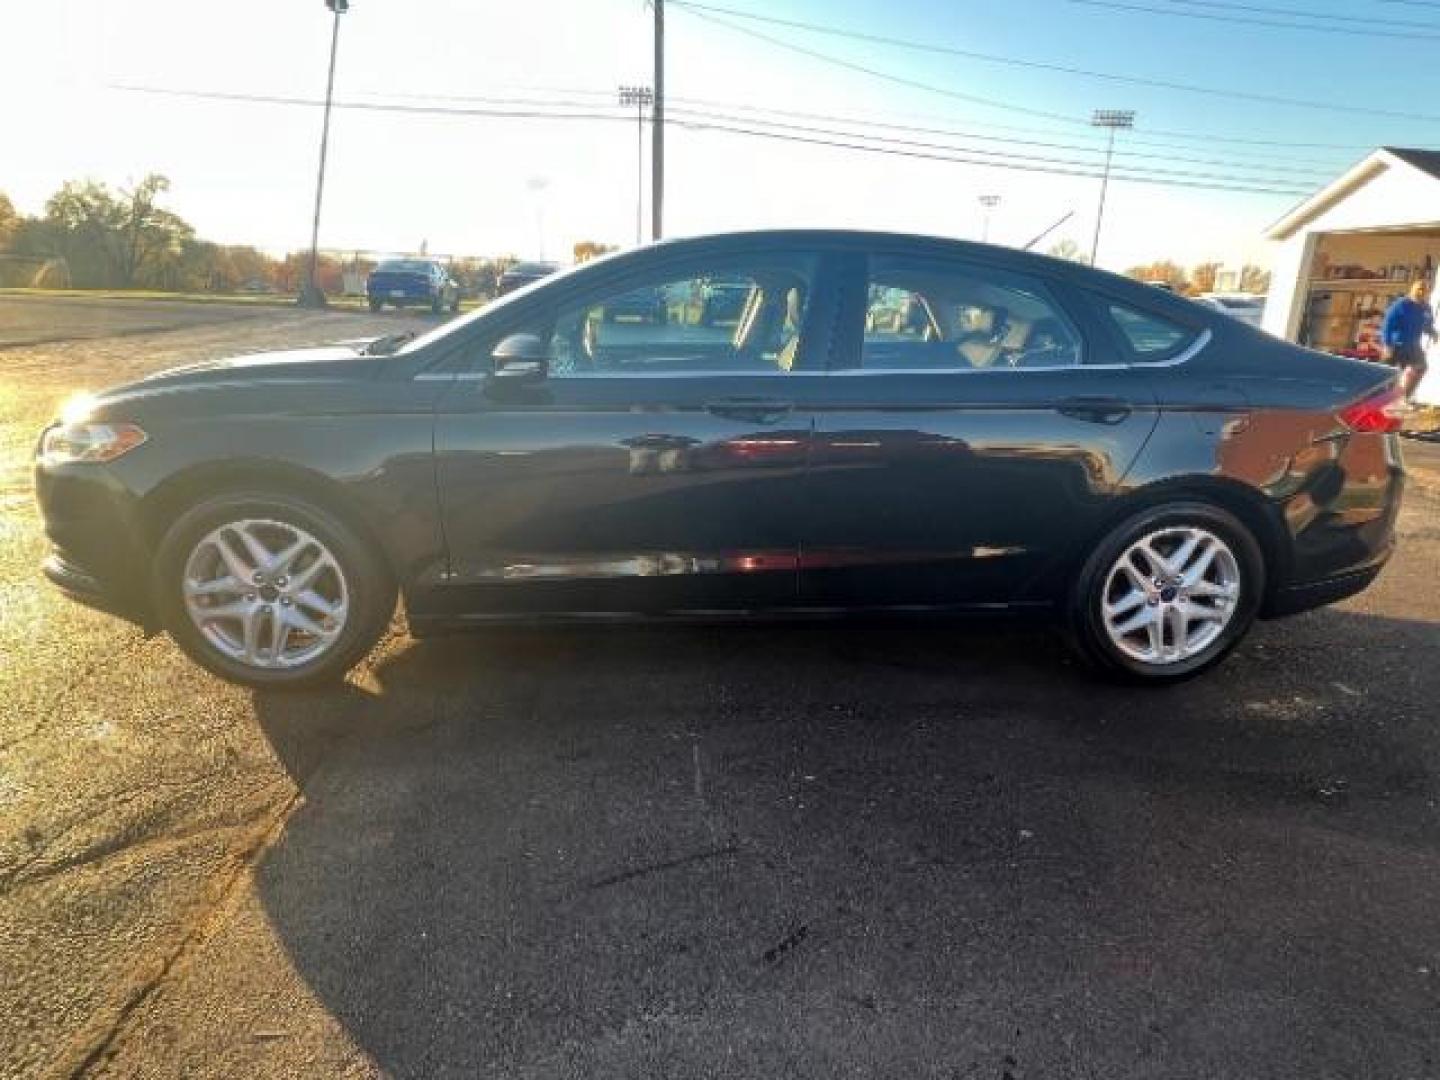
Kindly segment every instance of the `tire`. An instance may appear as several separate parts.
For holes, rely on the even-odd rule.
[[[336,682],[368,653],[387,627],[396,607],[397,586],[380,553],[344,519],[309,497],[271,492],[245,491],[214,496],[188,509],[169,528],[158,547],[153,588],[162,621],[173,640],[192,660],[225,680],[259,689],[289,690]],[[187,601],[185,582],[214,577],[233,582],[239,577],[228,564],[222,566],[217,536],[249,566],[258,564],[237,530],[240,524],[272,552],[297,544],[303,535],[317,542],[298,552],[293,561],[295,584],[280,576],[273,580],[303,588],[291,599],[267,580],[264,587],[235,589],[227,585],[215,595]],[[254,663],[234,654],[234,646],[251,640],[243,628],[255,619],[254,638],[280,639],[280,663],[270,663],[261,647]],[[207,620],[203,631],[191,604],[212,604],[244,609],[252,614]],[[336,592],[340,601],[330,609],[341,613],[334,631],[323,624],[331,620],[310,604],[334,602]],[[274,615],[253,615],[261,604],[265,612],[284,612],[285,636],[280,635]],[[330,559],[306,587],[298,581],[322,562],[321,553]],[[312,634],[289,621],[303,616],[316,631]],[[214,570],[196,572],[212,559]]]
[[[369,310],[373,313],[378,313],[383,307],[383,299],[374,297],[368,299]]]
[[[1123,521],[1104,537],[1084,562],[1068,598],[1066,618],[1071,643],[1083,659],[1103,674],[1127,681],[1161,686],[1188,679],[1220,663],[1245,635],[1257,615],[1265,589],[1264,555],[1252,533],[1230,513],[1210,503],[1187,500],[1149,508]],[[1135,548],[1152,544],[1158,553],[1182,559],[1189,572],[1178,572],[1168,580],[1137,571],[1147,565],[1148,556]],[[1159,650],[1151,623],[1145,623],[1127,635],[1116,635],[1144,615],[1159,623]],[[1187,559],[1183,548],[1190,537],[1210,537],[1217,545],[1199,538],[1194,554]],[[1177,623],[1184,628],[1187,644],[1177,647]],[[1194,571],[1208,555],[1198,581]],[[1107,602],[1114,604],[1107,619]],[[1128,560],[1134,574],[1122,564]],[[1145,599],[1136,605],[1137,593]]]

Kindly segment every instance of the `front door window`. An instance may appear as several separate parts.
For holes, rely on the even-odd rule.
[[[794,368],[801,344],[801,329],[812,289],[813,274],[807,260],[788,261],[671,275],[657,281],[631,285],[589,298],[558,313],[551,335],[551,377],[571,377],[772,374]]]

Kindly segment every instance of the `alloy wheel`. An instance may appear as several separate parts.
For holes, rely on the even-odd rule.
[[[1151,532],[1128,547],[1115,562],[1107,575],[1102,600],[1103,621],[1111,643],[1127,657],[1148,665],[1170,665],[1193,658],[1208,649],[1222,636],[1234,617],[1240,601],[1242,583],[1238,559],[1223,539],[1205,528],[1178,525]]]
[[[350,596],[345,574],[337,558],[321,540],[298,526],[276,520],[248,519],[226,523],[207,534],[193,547],[185,563],[181,585],[187,615],[210,645],[232,660],[259,669],[292,669],[315,660],[331,649],[348,623]]]

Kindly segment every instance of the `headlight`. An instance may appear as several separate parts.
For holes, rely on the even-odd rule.
[[[60,423],[47,429],[42,436],[38,455],[42,463],[52,465],[75,463],[100,463],[112,461],[148,440],[146,433],[136,425],[123,423]]]

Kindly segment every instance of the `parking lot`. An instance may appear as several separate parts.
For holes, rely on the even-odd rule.
[[[415,643],[396,628],[343,690],[284,697],[240,691],[198,672],[169,644],[57,598],[35,571],[44,550],[27,478],[34,435],[66,395],[204,356],[399,330],[429,319],[210,307],[173,316],[112,301],[113,315],[63,306],[26,316],[49,341],[0,349],[0,1075],[687,1077],[1431,1077],[1440,1072],[1440,574],[1440,445],[1406,443],[1413,471],[1396,559],[1371,591],[1338,607],[1260,626],[1218,673],[1163,692],[1102,686],[1080,672],[1051,632],[1014,623],[500,631]]]

